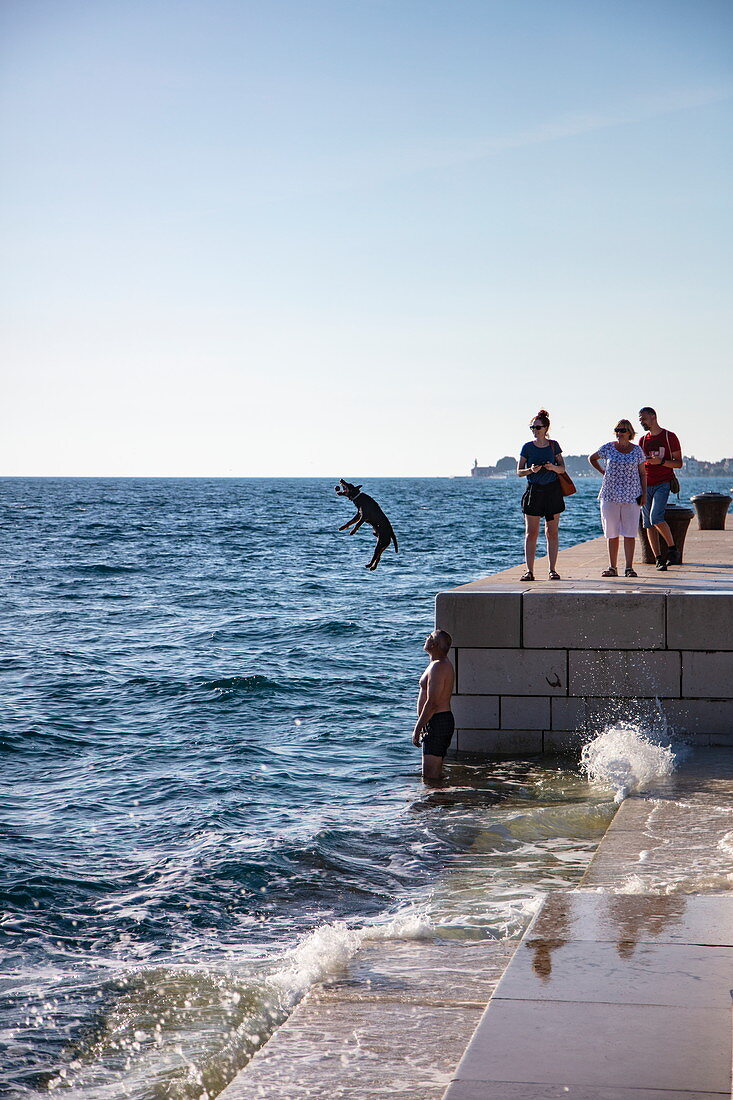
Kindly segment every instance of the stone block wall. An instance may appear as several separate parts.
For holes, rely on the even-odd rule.
[[[456,753],[484,756],[554,752],[576,747],[613,721],[641,722],[704,745],[733,745],[733,591],[685,592],[594,591],[457,589],[439,594],[436,599],[436,625],[453,635],[452,658],[456,668],[456,692],[453,703],[457,726],[452,748]]]

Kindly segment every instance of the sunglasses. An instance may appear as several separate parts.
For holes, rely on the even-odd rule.
[[[619,434],[628,433],[629,430],[624,428],[615,428],[614,431],[615,434]]]
[[[530,426],[532,431],[537,430],[541,430],[545,426],[541,424],[534,424]]]

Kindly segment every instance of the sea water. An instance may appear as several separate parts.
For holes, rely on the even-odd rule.
[[[518,936],[546,890],[576,883],[612,815],[619,782],[598,761],[588,776],[570,761],[514,762],[474,768],[452,765],[443,788],[427,791],[419,780],[419,754],[410,741],[424,636],[432,628],[434,592],[519,562],[523,545],[518,482],[463,479],[369,481],[365,486],[381,503],[396,528],[401,552],[387,551],[376,574],[364,570],[374,542],[366,527],[352,537],[336,529],[354,513],[325,480],[0,479],[1,579],[0,716],[4,791],[0,843],[3,944],[0,973],[0,1093],[21,1097],[146,1098],[215,1096],[313,983],[341,969],[366,939]],[[598,535],[597,482],[588,480],[569,504],[561,525],[561,546]]]

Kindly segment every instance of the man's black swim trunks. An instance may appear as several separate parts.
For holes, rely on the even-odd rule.
[[[444,758],[449,747],[455,727],[454,717],[451,711],[435,713],[426,725],[426,731],[421,742],[424,755],[433,755]]]

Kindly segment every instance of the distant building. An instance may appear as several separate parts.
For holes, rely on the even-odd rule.
[[[498,460],[496,466],[479,466],[476,458],[474,461],[474,465],[470,472],[472,477],[493,478],[503,478],[515,471],[517,462],[516,458],[509,456],[505,456]],[[572,477],[598,476],[596,472],[589,464],[587,455],[569,455],[564,457],[566,468]]]
[[[682,475],[687,474],[693,476],[726,476],[733,473],[733,458],[725,458],[715,462],[704,460],[699,460],[692,456],[683,456],[684,465],[680,473]]]
[[[493,477],[502,476],[498,471],[496,466],[479,466],[476,458],[471,471],[471,477]]]
[[[726,476],[733,474],[733,458],[725,458],[715,462],[697,459],[693,456],[683,456],[684,465],[679,476],[703,476],[707,477]],[[510,456],[504,456],[493,466],[479,466],[476,458],[470,472],[472,477],[504,477],[515,470],[516,460]],[[573,478],[584,477],[599,477],[588,461],[588,455],[564,455],[566,469]]]

